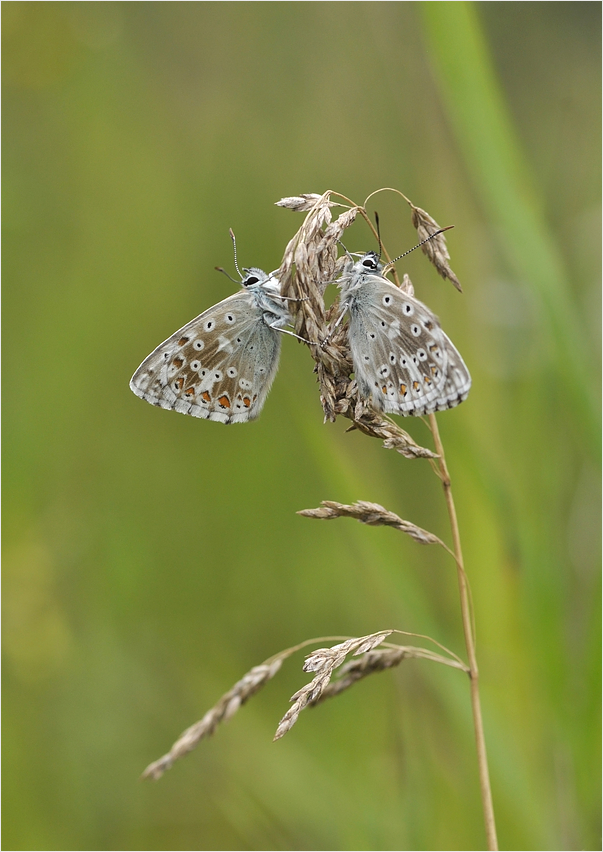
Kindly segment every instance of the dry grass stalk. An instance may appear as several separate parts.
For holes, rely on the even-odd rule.
[[[384,438],[384,447],[393,447],[406,456],[436,458],[434,454],[417,446],[411,438],[394,424],[385,420],[375,423],[376,415],[359,398],[355,382],[350,382],[351,366],[343,324],[339,324],[325,342],[322,336],[309,336],[310,341],[324,341],[324,345],[311,347],[321,388],[321,399],[326,419],[334,420],[339,414],[348,417],[356,428],[371,436]],[[437,466],[431,461],[443,484],[453,535],[454,557],[457,564],[462,618],[470,670],[472,703],[483,806],[488,848],[497,849],[497,842],[479,694],[478,675],[469,591],[464,568],[456,515],[444,454],[434,414],[429,419],[437,453]],[[304,229],[310,218],[314,223],[312,239],[317,240],[316,223],[321,216],[326,220],[322,207],[330,204],[331,192],[326,192],[316,203],[317,207],[309,212],[301,229],[289,245],[282,269],[288,273],[287,285],[292,292],[285,295],[308,296],[307,300],[291,303],[300,327],[312,313],[324,320],[324,307],[311,307],[313,294],[321,294],[329,279],[321,279],[320,252],[327,252],[329,261],[323,268],[340,269],[326,232],[322,240],[312,245],[303,245]],[[421,248],[442,277],[449,279],[458,290],[463,290],[449,264],[449,256],[444,235],[430,236],[440,229],[438,223],[425,211],[417,207],[398,190],[392,190],[403,197],[411,207],[411,217],[421,242],[429,239]],[[329,681],[318,675],[314,682],[295,696],[295,704],[282,721],[277,732],[277,738],[292,726],[300,711],[310,700],[315,701],[325,692]],[[377,193],[371,193],[361,208],[343,196],[338,196],[360,212],[375,233],[366,211],[367,200]],[[406,276],[403,286],[409,293],[413,285]],[[332,308],[326,321],[337,318],[336,309]],[[320,334],[324,326],[313,325],[313,329]],[[340,225],[344,228],[346,221],[342,215]],[[384,436],[383,431],[392,429],[392,433]],[[295,263],[297,274],[292,271]]]
[[[201,720],[183,732],[167,754],[151,764],[146,768],[141,777],[156,780],[162,776],[165,771],[171,767],[174,761],[182,757],[196,747],[201,740],[212,735],[220,723],[229,720],[247,700],[256,693],[278,672],[284,659],[283,655],[253,668],[226,693],[222,697],[213,708],[208,711]]]
[[[274,740],[278,740],[293,727],[298,718],[300,713],[309,703],[317,701],[330,682],[334,670],[342,664],[348,654],[358,655],[366,653],[374,648],[394,631],[385,630],[366,636],[347,640],[330,648],[321,648],[306,657],[303,670],[307,672],[316,672],[314,679],[295,693],[291,699],[293,705],[281,720],[275,733]]]
[[[435,535],[396,515],[378,504],[365,501],[358,501],[350,506],[333,501],[322,501],[322,507],[298,511],[297,514],[307,517],[322,519],[331,519],[339,517],[350,517],[370,526],[390,526],[408,535],[421,544],[439,544],[447,549],[446,545]]]
[[[470,669],[461,662],[447,658],[423,648],[411,646],[395,646],[369,651],[357,660],[351,660],[342,666],[335,679],[330,682],[315,699],[309,702],[309,706],[315,706],[327,699],[335,697],[365,677],[399,665],[403,660],[416,658],[429,660],[456,668],[468,673]]]

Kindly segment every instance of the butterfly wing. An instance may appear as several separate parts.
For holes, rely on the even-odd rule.
[[[404,415],[420,415],[454,407],[466,398],[471,385],[470,375],[459,353],[442,329],[435,315],[419,301],[395,286],[385,278],[377,274],[363,276],[364,282],[356,291],[348,306],[350,317],[348,334],[356,378],[362,395],[371,399],[375,410]]]
[[[225,423],[245,422],[256,418],[261,411],[277,370],[280,351],[280,334],[264,322],[263,313],[252,293],[242,290],[213,306],[184,326],[156,348],[143,362],[131,378],[130,387],[136,395],[154,405],[197,417]]]

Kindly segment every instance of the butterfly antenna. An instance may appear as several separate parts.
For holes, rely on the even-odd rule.
[[[216,265],[215,270],[220,272],[226,275],[230,280],[236,284],[240,285],[241,282],[236,280],[223,268]]]
[[[353,258],[351,254],[347,249],[343,243],[338,237],[335,241],[340,244],[348,258],[353,262]]]
[[[448,226],[438,230],[416,245],[399,256],[395,258],[387,264],[388,268],[400,259],[404,257],[431,240],[440,234],[444,232],[453,228],[455,226]]]
[[[237,259],[236,239],[232,228],[229,228],[229,233],[233,243],[234,259],[234,263],[236,270],[240,277],[242,281],[244,277],[241,273],[238,266]]]
[[[381,259],[382,251],[382,243],[380,233],[380,224],[378,212],[374,210],[374,216],[376,225],[377,233],[379,248],[379,260]]]

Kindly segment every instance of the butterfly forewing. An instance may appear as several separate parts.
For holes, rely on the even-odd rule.
[[[134,393],[152,404],[194,416],[224,423],[245,422],[259,415],[277,370],[280,351],[280,333],[275,329],[287,323],[288,313],[264,288],[269,277],[262,273],[263,279],[210,308],[176,332],[149,355],[134,374],[129,385]]]
[[[361,395],[370,400],[376,410],[404,415],[417,415],[431,413],[455,406],[466,398],[472,381],[459,353],[442,330],[436,317],[426,306],[379,274],[380,263],[375,271],[369,271],[361,260],[342,279],[342,301],[347,307],[350,317],[348,335],[355,373]]]

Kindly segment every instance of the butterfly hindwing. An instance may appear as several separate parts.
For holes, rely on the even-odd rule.
[[[275,319],[277,327],[287,321],[286,311],[262,288],[270,278],[263,273],[264,279],[237,293],[210,308],[176,332],[153,351],[142,363],[132,378],[130,386],[136,395],[155,405],[197,417],[225,423],[244,422],[256,418],[260,413],[277,370],[280,352],[280,333],[268,323]],[[267,313],[266,306],[279,314]]]
[[[350,317],[348,335],[355,373],[361,395],[370,400],[375,410],[404,415],[416,415],[430,413],[455,406],[467,397],[471,382],[468,371],[459,353],[441,328],[438,320],[431,311],[411,294],[397,287],[379,273],[380,266],[376,260],[374,272],[359,260],[342,280],[342,301],[346,304]],[[366,257],[372,260],[374,255],[370,252]]]

